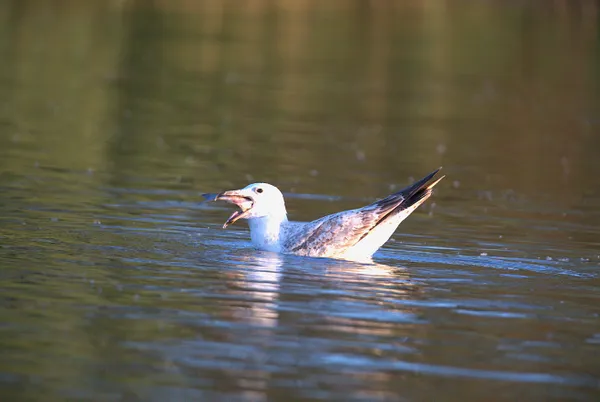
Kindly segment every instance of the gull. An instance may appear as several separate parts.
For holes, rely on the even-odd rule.
[[[218,194],[202,194],[208,201],[224,201],[235,205],[239,208],[224,222],[223,229],[241,219],[247,219],[250,230],[250,236],[253,244],[257,249],[287,254],[316,257],[325,257],[349,260],[368,260],[391,236],[402,221],[431,196],[433,187],[446,176],[431,182],[441,167],[413,184],[384,198],[363,207],[331,214],[310,222],[297,222],[288,220],[284,197],[279,188],[267,183],[254,183],[238,190],[225,191]]]

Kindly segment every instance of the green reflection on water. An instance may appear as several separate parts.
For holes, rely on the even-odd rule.
[[[190,305],[187,297],[164,300],[160,291],[150,289],[171,274],[173,281],[181,280],[182,272],[166,273],[138,261],[123,263],[128,254],[152,249],[156,261],[171,260],[178,250],[167,243],[161,252],[152,238],[132,249],[116,252],[109,247],[131,247],[123,235],[105,232],[101,225],[153,229],[157,223],[141,219],[152,212],[151,206],[131,208],[131,204],[170,200],[197,202],[196,192],[233,188],[255,180],[273,181],[285,191],[372,198],[444,164],[448,177],[446,205],[461,212],[452,218],[458,227],[467,212],[482,212],[490,193],[503,204],[512,194],[563,210],[591,208],[586,200],[597,196],[600,143],[598,133],[599,83],[597,4],[590,2],[523,3],[508,5],[501,2],[327,2],[293,1],[271,2],[65,1],[56,2],[15,0],[0,3],[0,227],[5,280],[1,321],[17,325],[0,338],[0,348],[10,352],[0,370],[49,380],[28,389],[32,393],[71,387],[82,379],[96,376],[114,380],[115,373],[93,372],[89,362],[116,364],[133,360],[121,342],[193,336],[194,329],[142,317],[124,320],[124,328],[102,314],[103,307],[184,308],[202,316],[219,312],[219,305]],[[346,204],[315,203],[307,205],[291,200],[291,211],[304,220],[338,209]],[[571,234],[592,249],[597,245],[597,230],[575,228]],[[526,237],[529,232],[512,216],[503,221],[505,232]],[[146,368],[117,373],[134,382],[153,372]],[[597,227],[597,214],[565,219]],[[433,231],[442,238],[448,229],[432,223]],[[185,214],[186,206],[173,206],[167,213]],[[546,237],[559,243],[566,240],[553,233]],[[143,266],[145,275],[135,274],[138,266]],[[536,210],[515,218],[536,216]],[[88,387],[102,389],[102,382]]]

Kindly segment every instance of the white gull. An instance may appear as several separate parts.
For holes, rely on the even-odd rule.
[[[288,220],[283,194],[277,187],[266,183],[254,183],[238,190],[227,191],[217,194],[203,194],[208,200],[229,202],[239,207],[224,224],[223,229],[240,219],[248,219],[252,243],[255,247],[262,250],[306,256],[338,258],[352,260],[362,260],[369,259],[391,236],[402,221],[407,217],[432,194],[432,189],[444,176],[430,183],[441,167],[410,186],[361,208],[335,213],[310,222],[296,222]]]

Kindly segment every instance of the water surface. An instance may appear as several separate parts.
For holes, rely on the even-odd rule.
[[[0,392],[2,400],[153,401],[176,400],[264,401],[269,400],[419,401],[597,400],[600,393],[600,90],[598,7],[592,2],[371,2],[251,1],[247,2],[15,1],[0,4],[0,271]],[[279,255],[253,250],[245,224],[219,229],[232,210],[226,205],[202,203],[201,193],[237,188],[258,180],[278,185],[285,194],[291,219],[308,220],[381,198],[442,165],[447,176],[431,199],[405,222],[369,264]]]

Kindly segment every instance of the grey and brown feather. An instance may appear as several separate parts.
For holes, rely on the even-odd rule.
[[[408,208],[431,195],[432,188],[441,178],[432,183],[428,184],[439,171],[438,169],[417,182],[397,192],[364,207],[357,209],[345,211],[326,216],[311,222],[289,222],[285,225],[282,246],[285,251],[300,255],[329,255],[340,253],[355,245],[372,231],[376,227],[387,219]]]

